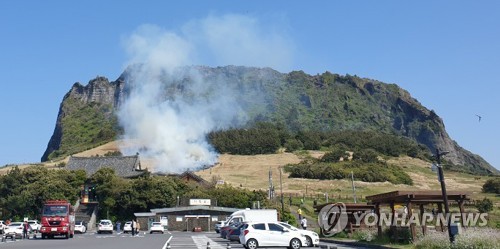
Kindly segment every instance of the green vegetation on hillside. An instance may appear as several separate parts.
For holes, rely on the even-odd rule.
[[[311,131],[303,131],[293,132],[289,131],[282,125],[276,125],[271,123],[259,122],[251,127],[244,129],[233,129],[222,131],[213,132],[208,135],[208,139],[218,152],[244,155],[267,154],[276,153],[280,147],[284,147],[290,152],[297,150],[318,150],[322,148],[329,148],[330,151],[334,148],[340,148],[344,151],[351,150],[355,150],[359,153],[370,153],[365,150],[370,149],[382,155],[396,157],[403,155],[425,159],[429,157],[429,153],[426,147],[408,138],[372,131],[335,131],[331,132]]]
[[[310,159],[298,164],[285,166],[285,171],[290,173],[290,177],[295,178],[302,178],[326,180],[351,178],[351,173],[352,171],[355,180],[367,182],[383,182],[387,181],[396,184],[402,184],[413,185],[413,181],[408,174],[404,172],[402,168],[382,162],[372,163],[348,162],[325,163]]]
[[[64,115],[61,121],[62,132],[62,136],[59,149],[52,152],[47,158],[50,160],[80,152],[88,149],[93,148],[110,141],[114,140],[118,132],[118,122],[116,116],[112,115],[112,108],[108,105],[93,103],[87,105],[80,101],[70,97],[65,100],[63,104],[63,112],[71,115]]]

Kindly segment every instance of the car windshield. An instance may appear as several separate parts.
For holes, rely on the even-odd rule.
[[[161,223],[157,222],[153,222],[152,225],[153,226],[161,226]]]
[[[45,207],[44,205],[43,214],[45,216],[66,216],[68,212],[68,207],[64,205],[46,205]]]
[[[109,225],[112,224],[108,221],[101,221],[100,224],[103,225]]]
[[[10,224],[9,223],[9,227],[17,227],[22,226],[23,223],[19,222],[15,222]]]
[[[76,220],[75,225],[83,225],[83,222],[81,221],[77,221]]]

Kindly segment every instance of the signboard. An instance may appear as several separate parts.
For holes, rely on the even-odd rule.
[[[211,204],[211,200],[209,199],[190,199],[189,204],[189,205],[198,206],[210,206]]]

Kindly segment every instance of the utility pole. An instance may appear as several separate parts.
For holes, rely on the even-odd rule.
[[[450,153],[446,151],[440,152],[438,148],[436,148],[436,157],[437,163],[438,177],[439,181],[440,181],[442,194],[444,203],[445,213],[447,220],[449,239],[451,243],[453,243],[455,239],[451,229],[451,217],[449,209],[448,200],[445,182],[443,170],[441,164],[441,156]]]
[[[282,178],[282,167],[279,167],[280,175],[280,183],[281,199],[281,203],[282,215],[284,212],[284,200],[283,193]]]
[[[357,203],[356,192],[355,188],[353,175],[353,171],[351,171],[351,175],[352,187],[353,193],[354,203]]]

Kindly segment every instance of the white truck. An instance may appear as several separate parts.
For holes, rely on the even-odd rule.
[[[277,210],[273,209],[251,209],[247,208],[247,209],[237,211],[231,214],[227,219],[227,220],[222,222],[221,227],[222,227],[242,222],[278,222],[278,217]]]

